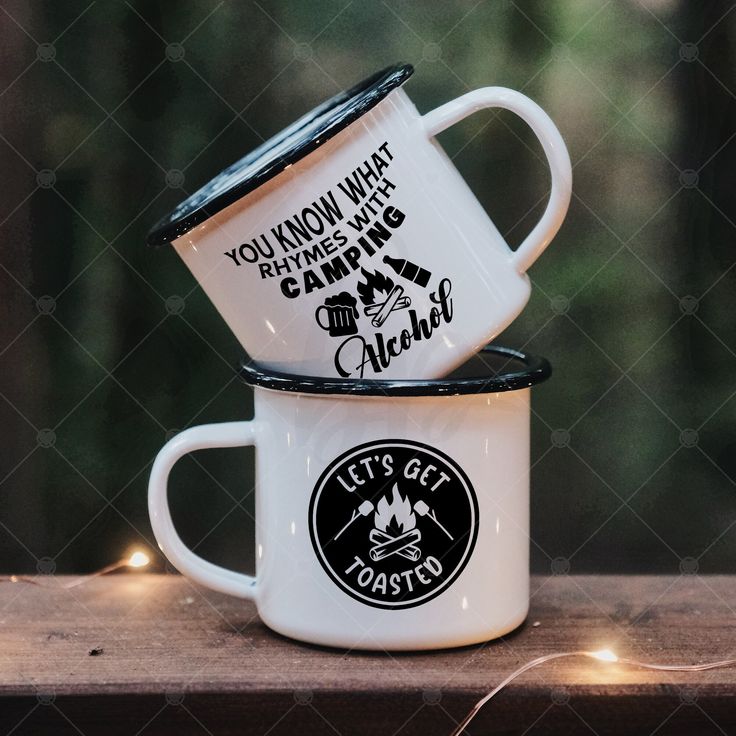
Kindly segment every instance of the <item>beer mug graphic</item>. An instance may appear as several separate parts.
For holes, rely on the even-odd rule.
[[[356,320],[359,315],[357,308],[357,300],[347,292],[340,292],[332,297],[328,297],[323,305],[319,306],[315,313],[315,319],[320,327],[333,337],[349,336],[359,333]],[[322,321],[326,318],[326,324]]]

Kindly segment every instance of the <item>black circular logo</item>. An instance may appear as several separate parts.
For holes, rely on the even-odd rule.
[[[331,463],[318,480],[311,499],[309,512],[311,538],[317,556],[328,575],[349,595],[369,605],[387,610],[414,607],[434,598],[454,581],[466,565],[476,542],[478,526],[478,505],[474,490],[464,471],[445,454],[427,445],[407,440],[383,440],[360,445],[343,454]]]

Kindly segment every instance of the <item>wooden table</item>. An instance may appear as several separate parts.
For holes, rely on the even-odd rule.
[[[513,634],[491,644],[437,653],[404,654],[346,653],[295,643],[272,633],[261,624],[252,605],[201,589],[177,575],[151,575],[132,572],[93,580],[79,588],[62,589],[65,578],[42,579],[43,585],[4,582],[0,587],[0,734],[56,735],[253,734],[387,734],[447,734],[479,697],[525,661],[549,652],[610,647],[622,656],[667,663],[710,661],[736,656],[736,577],[648,577],[564,576],[533,579],[532,611],[526,624]],[[736,732],[736,668],[700,673],[658,674],[595,661],[566,659],[544,665],[517,680],[484,709],[469,730],[473,734],[651,734],[719,734]]]

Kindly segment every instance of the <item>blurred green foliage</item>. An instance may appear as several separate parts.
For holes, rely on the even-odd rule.
[[[575,194],[566,223],[549,251],[531,271],[535,289],[528,308],[497,342],[546,355],[556,375],[533,396],[532,553],[534,570],[548,571],[554,558],[567,558],[572,572],[677,571],[684,557],[697,558],[701,571],[733,570],[735,552],[736,370],[734,212],[734,23],[728,3],[667,0],[544,0],[313,2],[33,2],[3,0],[0,16],[0,146],[4,185],[0,213],[1,353],[0,541],[4,571],[33,571],[48,556],[60,571],[88,571],[116,559],[128,546],[153,546],[146,510],[146,479],[153,456],[172,431],[192,424],[246,418],[252,413],[251,395],[232,373],[240,347],[171,249],[146,249],[144,235],[155,220],[226,165],[330,95],[394,61],[410,61],[417,69],[406,89],[422,112],[478,86],[501,85],[521,90],[540,103],[560,126],[575,165]],[[541,213],[548,184],[540,147],[525,126],[510,114],[485,111],[442,134],[441,142],[511,245],[518,244]],[[182,461],[173,473],[175,519],[185,540],[207,558],[242,570],[253,567],[252,455],[247,451],[216,451]]]

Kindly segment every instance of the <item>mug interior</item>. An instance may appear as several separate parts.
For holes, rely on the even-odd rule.
[[[545,381],[551,374],[551,366],[545,358],[531,355],[505,347],[488,345],[445,378],[429,380],[402,380],[342,379],[294,375],[270,370],[245,359],[239,367],[239,374],[247,384],[268,389],[306,394],[376,396],[430,396],[493,393],[524,389]]]
[[[282,172],[288,166],[303,158],[374,107],[394,89],[404,83],[414,71],[410,64],[397,64],[374,74],[351,88],[332,97],[306,114],[220,173],[181,203],[170,213],[159,221],[149,233],[147,241],[150,246],[164,245],[171,242]]]

